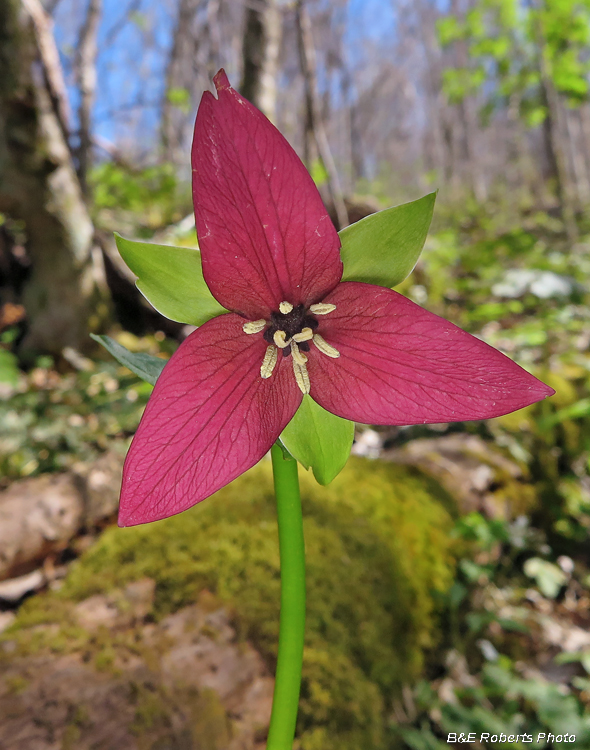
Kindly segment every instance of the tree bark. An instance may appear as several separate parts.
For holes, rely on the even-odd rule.
[[[537,48],[537,62],[540,75],[540,88],[542,103],[546,110],[546,115],[543,125],[547,154],[551,169],[554,175],[557,195],[566,232],[569,241],[574,242],[578,236],[578,232],[575,216],[575,203],[574,190],[567,166],[567,150],[564,141],[561,105],[559,99],[559,94],[553,82],[552,73],[546,52],[546,42],[544,33],[539,16],[535,20],[533,30]],[[538,7],[535,2],[534,7]]]
[[[586,170],[586,175],[589,182],[590,182],[590,103],[585,103],[578,109],[581,142],[582,153],[584,158]]]
[[[108,311],[100,251],[94,242],[94,229],[83,199],[64,132],[63,109],[55,101],[55,79],[58,54],[50,29],[50,20],[37,0],[0,0],[0,211],[24,222],[33,271],[23,291],[23,300],[27,313],[27,332],[21,344],[21,355],[26,359],[41,351],[58,355],[68,346],[83,350],[90,347],[89,330],[96,329]]]
[[[243,44],[243,71],[240,92],[272,121],[276,121],[277,82],[279,54],[282,32],[282,15],[276,0],[258,0],[255,6],[249,6],[246,10]]]
[[[76,78],[79,89],[80,103],[78,111],[79,119],[79,145],[77,150],[78,164],[78,175],[83,195],[87,200],[89,196],[88,173],[91,166],[93,141],[92,136],[92,108],[94,103],[96,88],[96,72],[97,40],[98,31],[102,9],[102,0],[89,0],[86,17],[80,33],[77,50],[75,68]]]
[[[541,77],[541,90],[547,112],[544,123],[549,160],[554,172],[557,193],[566,232],[568,239],[572,242],[578,238],[578,232],[575,217],[575,202],[573,186],[571,182],[567,166],[567,156],[560,126],[561,117],[559,96],[547,72],[545,65],[542,62]],[[541,50],[541,59],[543,55]]]
[[[573,109],[563,108],[563,118],[567,136],[569,163],[571,167],[577,205],[578,210],[583,211],[590,200],[590,184],[586,167],[583,146],[583,134],[579,109],[571,110]]]
[[[161,138],[164,160],[178,165],[184,157],[182,150],[183,131],[186,119],[186,114],[170,94],[178,89],[185,89],[190,96],[190,87],[185,86],[185,77],[192,75],[192,65],[188,70],[184,69],[187,63],[195,57],[197,44],[193,27],[194,18],[199,5],[199,0],[180,0],[177,22],[173,34],[173,41],[167,65],[165,87],[161,113]]]
[[[311,21],[303,0],[297,0],[296,7],[296,13],[300,61],[305,83],[306,115],[306,128],[308,136],[313,135],[318,152],[326,170],[330,195],[332,199],[340,229],[348,225],[348,216],[339,177],[329,145],[322,119],[317,85],[315,48],[313,42]],[[307,159],[310,156],[308,147]]]

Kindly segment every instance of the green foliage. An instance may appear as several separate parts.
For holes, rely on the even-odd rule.
[[[402,288],[411,296],[419,293],[421,303],[505,352],[557,389],[557,395],[539,405],[488,422],[488,432],[518,460],[531,465],[537,492],[543,499],[544,525],[573,540],[581,541],[587,538],[590,522],[589,470],[583,457],[590,449],[590,354],[587,343],[590,318],[587,280],[590,274],[590,246],[587,239],[581,241],[578,252],[572,253],[560,230],[561,226],[540,213],[511,228],[495,219],[481,218],[461,231],[442,231],[429,239],[411,281]]]
[[[420,476],[403,467],[353,459],[329,488],[320,488],[310,476],[301,474],[307,561],[308,613],[301,709],[298,728],[302,750],[350,750],[387,748],[384,736],[386,710],[403,683],[420,675],[424,649],[437,642],[438,623],[434,595],[443,596],[452,581],[454,562],[449,531],[453,523],[432,486]],[[30,600],[23,607],[18,621],[5,636],[27,644],[31,624],[63,618],[64,605],[147,576],[156,580],[155,617],[160,618],[194,601],[205,587],[231,606],[241,636],[253,642],[273,667],[277,649],[280,581],[276,521],[270,464],[264,462],[192,510],[161,522],[127,529],[109,528],[100,539],[72,568],[61,591]]]
[[[344,267],[342,281],[356,281],[375,284],[387,287],[393,287],[401,283],[412,271],[420,255],[431,223],[436,195],[436,191],[417,200],[377,212],[342,230],[339,235],[342,242],[341,255]]]
[[[7,400],[0,399],[0,480],[12,479],[66,469],[78,460],[91,460],[111,446],[125,451],[127,438],[134,433],[152,388],[149,384],[140,382],[126,367],[120,367],[106,355],[110,361],[96,364],[89,360],[82,360],[85,368],[79,372],[60,375],[53,370],[51,358],[41,358],[37,366],[26,375],[20,374],[16,388]],[[155,355],[160,347],[154,340],[138,340],[128,334],[119,336],[130,348],[136,345]],[[166,342],[164,349],[169,355],[174,347],[173,342]]]
[[[16,356],[0,346],[0,384],[7,384],[10,386],[16,386],[18,382],[18,377],[19,373],[18,362]]]
[[[92,170],[90,181],[94,203],[95,220],[102,226],[107,227],[116,226],[121,232],[125,226],[133,226],[139,236],[149,238],[155,230],[180,220],[192,210],[190,186],[179,182],[172,164],[157,165],[135,170],[110,161],[97,166]]]
[[[91,337],[107,349],[118,362],[126,367],[148,384],[154,386],[167,361],[143,352],[131,352],[113,339],[107,336],[97,336],[91,333]]]
[[[348,459],[354,438],[354,423],[331,414],[322,408],[306,394],[297,412],[280,437],[282,443],[292,456],[307,469],[311,467],[316,480],[323,485],[329,484],[342,469]]]
[[[438,37],[442,46],[462,45],[467,49],[468,62],[463,66],[450,67],[443,71],[444,89],[451,102],[456,102],[485,88],[485,94],[491,107],[496,103],[506,104],[507,100],[515,97],[519,104],[521,116],[531,128],[542,122],[546,115],[544,96],[540,90],[543,75],[548,76],[556,89],[568,98],[571,104],[576,105],[586,101],[588,94],[588,76],[590,65],[586,51],[590,42],[590,2],[586,0],[553,0],[536,4],[526,3],[521,0],[479,0],[476,5],[461,17],[446,16],[438,23]]]
[[[212,295],[203,277],[200,251],[194,248],[169,246],[126,239],[115,233],[117,247],[124,261],[137,276],[137,287],[153,306],[167,318],[180,322],[198,326],[219,315],[227,312]]]
[[[189,113],[191,105],[191,100],[189,91],[184,88],[180,87],[178,88],[172,88],[168,90],[167,97],[171,104],[172,104],[179,109],[185,114]]]
[[[328,174],[326,170],[325,166],[322,160],[318,158],[312,163],[309,171],[313,181],[319,187],[327,183],[328,179]]]
[[[539,677],[526,679],[519,675],[510,659],[502,656],[494,662],[483,665],[481,681],[456,689],[454,702],[443,702],[426,681],[415,688],[416,705],[422,725],[420,730],[405,727],[395,731],[413,750],[439,750],[449,746],[436,738],[451,732],[467,734],[474,731],[478,737],[483,733],[511,735],[532,735],[534,747],[547,748],[554,747],[547,739],[547,734],[576,736],[576,740],[567,746],[580,750],[587,747],[590,740],[590,716],[572,694],[564,694],[561,686]],[[528,742],[492,742],[487,741],[484,747],[523,750],[531,746]],[[439,717],[431,724],[430,717]]]
[[[567,581],[567,577],[561,569],[556,565],[548,561],[538,557],[532,557],[527,560],[524,566],[524,571],[529,577],[534,578],[540,590],[546,597],[555,598]]]

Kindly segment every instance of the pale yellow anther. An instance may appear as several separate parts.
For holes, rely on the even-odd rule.
[[[289,344],[290,340],[287,340],[285,331],[279,330],[273,334],[273,340],[276,346],[282,349],[286,348]]]
[[[289,313],[293,310],[293,305],[287,301],[284,301],[280,303],[279,308],[280,312],[285,315]]]
[[[296,381],[298,386],[303,394],[309,394],[310,390],[310,382],[309,375],[306,368],[305,364],[301,365],[296,362],[295,358],[293,358],[293,368]]]
[[[300,351],[297,345],[294,341],[291,341],[291,350],[293,358],[295,362],[300,365],[304,365],[308,360],[307,356]]]
[[[320,352],[331,358],[337,358],[340,356],[340,352],[332,346],[325,341],[318,333],[313,336],[313,342]]]
[[[328,303],[319,303],[311,305],[309,309],[312,314],[319,315],[325,315],[335,310],[336,306],[332,304]]]
[[[301,332],[294,335],[293,340],[298,343],[313,339],[313,332],[311,328],[305,326]]]
[[[265,379],[269,378],[272,374],[277,362],[278,356],[278,350],[272,345],[267,347],[266,351],[260,371],[261,377]]]
[[[261,319],[254,321],[249,321],[243,325],[243,331],[247,334],[255,334],[261,332],[267,324],[267,321],[263,319]]]

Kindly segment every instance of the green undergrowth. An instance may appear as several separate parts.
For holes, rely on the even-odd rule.
[[[420,677],[425,650],[437,645],[438,615],[436,604],[449,588],[454,575],[453,520],[448,499],[421,475],[408,468],[355,458],[328,488],[319,487],[310,476],[301,471],[307,562],[308,612],[304,673],[298,731],[302,750],[353,750],[386,747],[386,715],[401,686]],[[229,605],[240,637],[251,641],[273,670],[276,656],[279,618],[280,573],[274,501],[270,463],[264,461],[248,473],[187,513],[149,525],[125,529],[111,528],[73,565],[62,590],[32,599],[21,608],[17,623],[3,636],[17,641],[21,654],[46,646],[79,648],[83,637],[67,615],[73,603],[97,593],[107,593],[146,576],[157,581],[153,616],[155,621],[197,600],[202,589],[208,589]],[[38,624],[55,622],[49,640],[39,634]]]

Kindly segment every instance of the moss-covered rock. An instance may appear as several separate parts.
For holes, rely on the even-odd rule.
[[[403,683],[411,682],[420,673],[424,649],[437,643],[436,594],[447,590],[453,576],[454,563],[449,532],[452,523],[447,499],[416,471],[405,467],[354,458],[331,486],[320,488],[309,474],[301,473],[307,561],[308,608],[307,637],[298,732],[301,750],[349,750],[385,748],[385,718],[391,702]],[[47,639],[30,638],[31,626],[48,621],[64,623],[64,609],[92,595],[112,592],[145,577],[156,581],[152,617],[158,620],[196,601],[205,588],[231,607],[238,634],[256,647],[273,670],[276,657],[279,617],[280,572],[271,466],[265,461],[200,505],[179,516],[146,526],[124,529],[112,528],[73,566],[61,591],[28,601],[7,636],[21,643],[21,650],[51,646]],[[63,645],[58,632],[50,636]],[[73,648],[78,637],[71,632]]]

